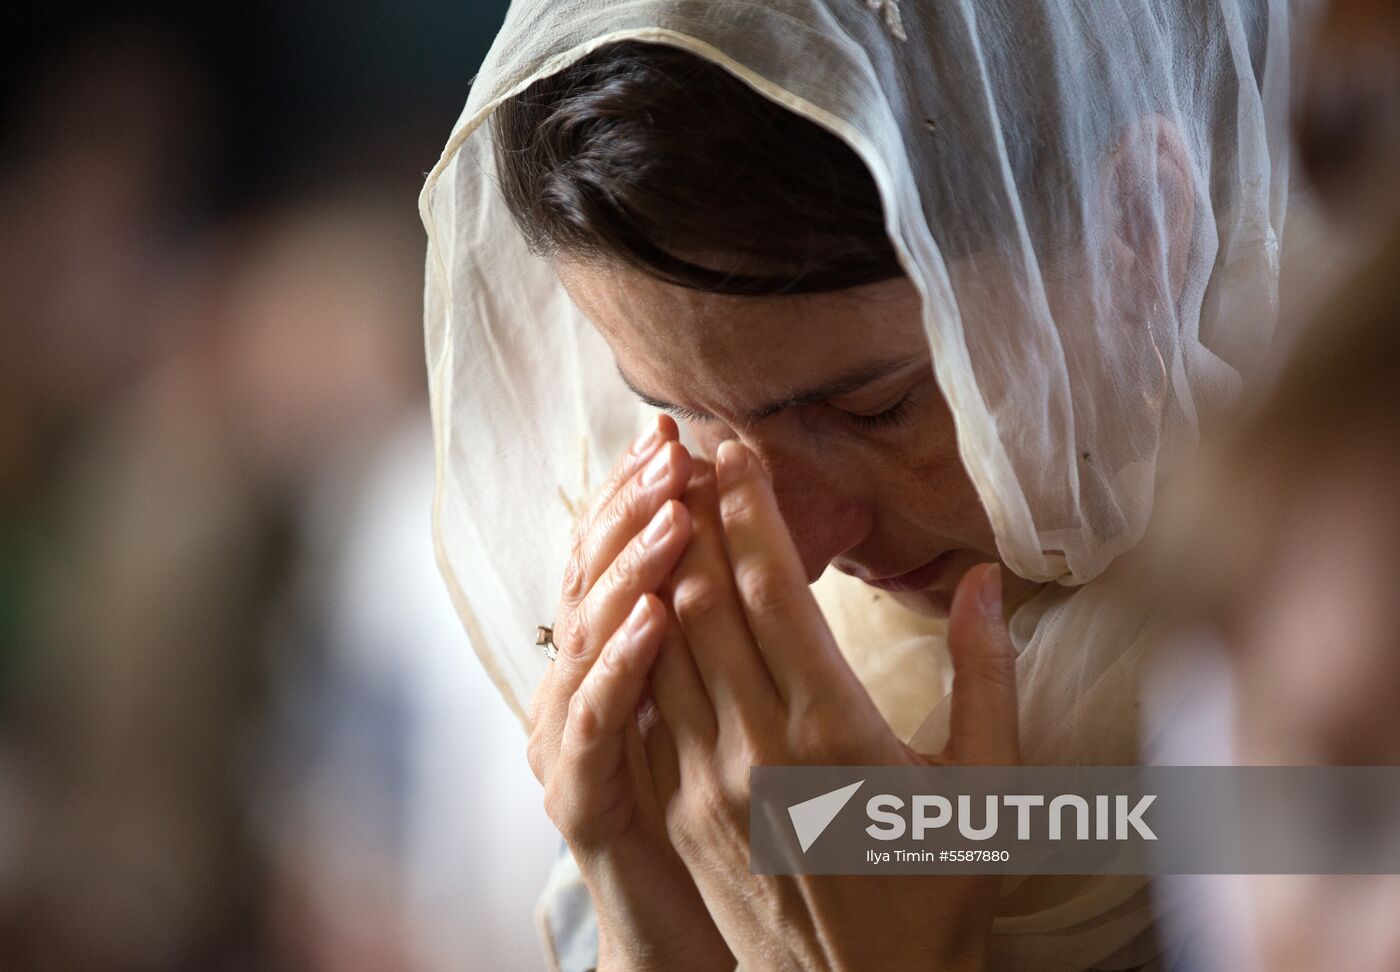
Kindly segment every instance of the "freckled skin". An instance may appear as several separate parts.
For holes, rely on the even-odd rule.
[[[933,616],[946,615],[957,581],[973,564],[999,560],[990,523],[959,457],[954,419],[934,380],[916,289],[902,278],[829,294],[750,298],[708,294],[666,284],[626,267],[561,261],[555,266],[565,289],[610,345],[620,369],[646,396],[709,416],[700,420],[679,417],[709,459],[722,439],[739,438],[757,455],[773,482],[782,513],[812,582],[831,564],[857,576],[883,578],[913,570],[947,551],[955,551],[951,565],[928,590],[894,595],[907,606]],[[887,361],[905,361],[899,371],[835,398],[787,408],[753,421],[753,412],[861,367]],[[871,416],[898,404],[908,394],[899,423],[864,428],[852,414]],[[1026,592],[1029,585],[1005,571],[1008,604]]]

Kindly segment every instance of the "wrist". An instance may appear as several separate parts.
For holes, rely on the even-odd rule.
[[[618,927],[606,928],[600,922],[599,933],[599,955],[597,972],[734,972],[737,964],[721,939],[716,945],[699,942],[652,941],[637,936],[631,927]]]
[[[600,972],[733,972],[736,963],[683,867],[679,876],[666,874],[668,867],[654,861],[650,871],[620,868],[615,858],[606,862],[592,861],[579,867],[593,902],[598,924]]]

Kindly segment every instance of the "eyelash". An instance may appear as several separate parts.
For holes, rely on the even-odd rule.
[[[710,420],[711,416],[693,411],[682,406],[674,405],[668,405],[662,409],[667,412],[677,419],[692,424],[701,424]]]
[[[912,406],[913,393],[906,395],[891,407],[881,412],[870,415],[863,415],[847,412],[842,412],[848,420],[863,430],[869,430],[893,426],[898,424],[907,418]]]
[[[836,409],[847,420],[862,430],[871,430],[895,426],[906,419],[913,406],[914,394],[910,392],[888,409],[871,415],[864,415]],[[669,406],[666,410],[678,419],[693,424],[702,424],[710,420],[710,416],[693,412],[680,406]]]

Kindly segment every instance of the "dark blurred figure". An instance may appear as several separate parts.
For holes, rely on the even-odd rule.
[[[24,628],[28,603],[13,554],[31,547],[26,534],[42,522],[43,481],[61,460],[63,447],[91,413],[141,371],[151,335],[153,299],[168,286],[179,221],[188,202],[189,172],[199,148],[200,78],[180,56],[154,36],[133,31],[77,42],[24,87],[28,99],[13,108],[0,168],[0,454],[0,507],[6,532],[5,599],[0,615],[7,672],[17,664],[17,632]]]
[[[246,818],[265,753],[269,680],[279,674],[266,642],[275,620],[293,626],[282,647],[293,655],[309,653],[309,632],[297,627],[294,578],[302,556],[301,494],[316,476],[373,445],[414,397],[414,354],[402,325],[416,307],[416,251],[401,222],[370,204],[332,202],[270,215],[209,242],[188,293],[174,296],[145,376],[90,425],[59,497],[65,516],[39,589],[36,646],[43,658],[32,721],[47,759],[42,811],[33,829],[38,913],[32,928],[52,927],[41,952],[81,949],[72,968],[162,968],[258,941],[261,851]]]
[[[472,968],[475,956],[519,955],[518,969],[539,967],[525,900],[504,911],[477,906],[497,889],[472,870],[474,845],[443,825],[497,781],[468,738],[501,720],[524,747],[504,708],[473,711],[471,685],[443,693],[450,714],[424,713],[423,671],[479,677],[466,642],[433,569],[427,521],[432,472],[421,359],[422,240],[415,198],[506,3],[217,4],[195,0],[33,12],[4,42],[0,107],[0,969],[80,970]],[[498,925],[477,948],[451,933],[425,944],[425,928],[477,929],[478,913]],[[413,890],[421,861],[436,853],[435,880],[452,886]],[[377,470],[399,470],[424,489],[396,493]],[[367,643],[395,664],[359,665]]]
[[[1400,5],[1384,0],[1332,0],[1319,24],[1306,65],[1306,83],[1297,107],[1296,138],[1304,171],[1338,221],[1357,233],[1384,233],[1400,214],[1400,74]]]
[[[86,614],[109,591],[85,583],[55,584],[55,557],[80,519],[63,484],[72,480],[69,467],[92,422],[140,376],[154,340],[160,301],[178,276],[175,246],[190,170],[200,142],[198,76],[178,53],[152,34],[133,29],[80,39],[25,84],[26,99],[13,105],[0,182],[0,437],[0,567],[4,591],[0,617],[0,699],[4,700],[5,830],[10,839],[3,869],[11,954],[32,965],[26,943],[43,938],[43,892],[33,851],[52,805],[43,785],[57,780],[70,737],[50,732],[45,684],[78,661],[48,652],[62,638],[61,627]],[[98,671],[109,656],[94,649],[84,663]],[[82,744],[97,751],[107,741],[96,735]],[[73,832],[74,857],[82,861],[81,836]],[[103,538],[91,533],[82,542],[99,545]],[[118,484],[96,481],[93,489],[117,488]]]
[[[1215,443],[1189,497],[1165,530],[1167,578],[1196,611],[1196,632],[1182,640],[1179,653],[1215,675],[1215,684],[1177,734],[1169,762],[1259,765],[1400,765],[1400,601],[1394,591],[1400,576],[1400,7],[1389,0],[1335,0],[1317,25],[1296,127],[1301,160],[1355,264],[1312,317],[1268,401],[1231,434]],[[1189,913],[1212,918],[1224,934],[1199,956],[1201,968],[1239,970],[1400,970],[1400,875],[1259,875],[1236,877],[1170,879]],[[1358,829],[1339,836],[1364,843],[1368,832]],[[1181,670],[1182,656],[1164,662]]]
[[[1400,573],[1400,223],[1400,6],[1384,0],[1336,0],[1318,26],[1297,126],[1300,153],[1307,174],[1329,206],[1336,227],[1360,253],[1360,265],[1338,285],[1303,335],[1270,400],[1220,452],[1217,472],[1226,499],[1199,538],[1208,538],[1220,573],[1206,573],[1199,594],[1241,652],[1235,658],[1246,695],[1240,706],[1240,738],[1254,762],[1341,764],[1400,762],[1400,604],[1391,591]]]

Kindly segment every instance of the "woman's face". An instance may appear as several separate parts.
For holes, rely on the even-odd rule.
[[[623,378],[645,402],[671,412],[689,431],[707,459],[724,438],[740,438],[762,461],[773,483],[784,516],[812,583],[829,565],[892,592],[907,606],[933,616],[946,615],[958,580],[975,563],[999,560],[992,528],[959,457],[954,419],[935,382],[916,289],[904,278],[828,294],[769,297],[737,297],[704,293],[660,282],[634,269],[562,261],[556,268],[567,292],[609,343]]]

